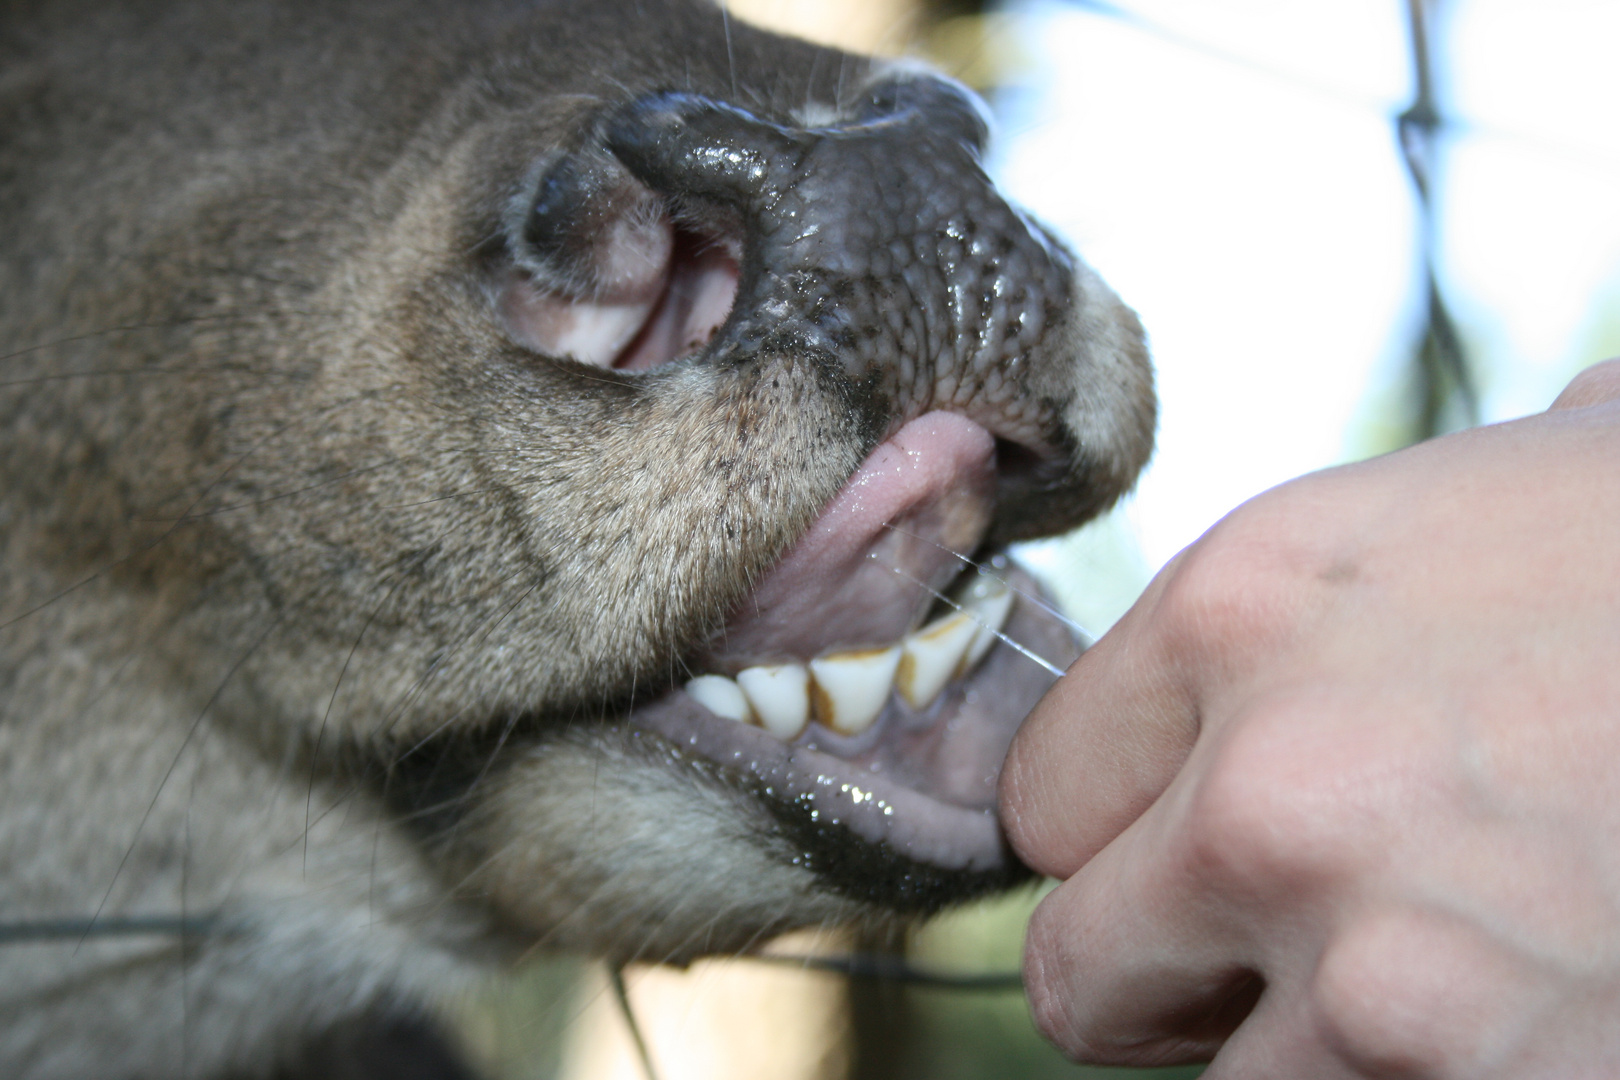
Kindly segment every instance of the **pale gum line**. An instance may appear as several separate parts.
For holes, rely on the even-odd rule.
[[[1039,597],[1016,587],[999,575],[987,564],[979,562],[936,541],[904,529],[887,521],[883,527],[912,539],[920,541],[948,554],[1000,584],[1062,622],[1070,629],[1081,637],[1082,650],[1087,649],[1096,642],[1098,636],[1076,621]],[[876,553],[870,553],[869,557],[876,558]]]
[[[783,738],[795,737],[778,731],[766,720],[753,691],[738,686],[741,676],[734,680],[724,676],[704,675],[687,682],[687,690],[716,715],[746,723],[755,722]],[[805,696],[811,717],[836,731],[853,735],[860,731],[847,731],[829,716],[821,715],[832,712],[828,707],[815,708],[817,694],[831,695],[831,688],[824,683],[825,672],[816,671],[818,661],[839,662],[839,657],[868,657],[879,653],[898,652],[913,639],[927,634],[928,628],[924,627],[896,644],[880,648],[863,649],[818,658],[807,663],[794,663],[774,666],[775,670],[794,668],[807,678],[809,693]],[[1005,641],[1036,662],[1049,665],[1034,653],[1000,632],[999,627],[1005,618],[1005,614],[993,624],[987,621],[975,610],[968,610],[946,597],[946,602],[957,608],[971,627],[987,631],[996,638]],[[694,693],[694,684],[701,680],[730,685],[735,694],[723,694],[726,700],[710,699],[710,692]],[[888,693],[900,692],[914,707],[920,707],[900,688],[896,671],[889,680]],[[1017,592],[994,574],[985,574],[988,579],[1002,586],[1002,596]],[[902,657],[896,656],[896,664],[903,662]],[[733,715],[740,710],[747,715]],[[929,589],[936,596],[940,595],[937,591]],[[928,702],[938,695],[938,689]]]
[[[893,572],[932,594],[936,598],[957,611],[965,614],[982,628],[988,630],[997,638],[1055,676],[1062,677],[1065,671],[978,617],[975,613],[945,594],[897,567],[886,566]],[[876,553],[869,553],[869,557],[877,559]],[[993,579],[1000,581],[995,574],[990,574]],[[1019,590],[1013,589],[1020,595],[1025,595]],[[1005,582],[1000,582],[1006,587],[1012,589]]]
[[[886,522],[885,527],[908,537],[919,540],[947,553],[1004,588],[1038,607],[1063,623],[1082,638],[1082,651],[1096,641],[1095,636],[1078,623],[1039,598],[1012,584],[989,566],[925,537],[919,536]],[[897,567],[883,564],[888,569],[919,587],[966,617],[979,628],[989,631],[993,636],[1054,676],[1063,677],[1065,671],[1014,639],[997,627],[991,626],[974,611]],[[881,562],[876,552],[870,552],[868,557]]]

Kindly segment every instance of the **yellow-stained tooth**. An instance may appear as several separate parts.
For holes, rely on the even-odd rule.
[[[685,687],[686,693],[711,712],[720,717],[744,723],[750,722],[753,718],[753,712],[745,695],[737,683],[726,677],[715,675],[703,675],[690,680]]]
[[[896,678],[896,689],[913,709],[922,709],[932,703],[947,683],[955,676],[970,645],[975,639],[979,626],[966,613],[958,612],[939,619],[908,636],[904,642]]]
[[[870,728],[886,706],[902,651],[898,645],[880,649],[859,650],[824,656],[811,661],[810,668],[814,680],[813,697],[816,719],[828,728],[846,735],[860,734]]]
[[[803,731],[809,720],[809,676],[803,665],[797,664],[753,666],[739,673],[736,680],[762,727],[780,739],[791,740]]]
[[[975,623],[976,631],[957,670],[957,674],[964,674],[975,666],[999,639],[997,635],[1009,617],[1014,597],[1012,591],[1002,582],[985,574],[979,574],[958,599],[963,609]]]

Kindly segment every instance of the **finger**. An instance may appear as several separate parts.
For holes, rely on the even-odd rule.
[[[1205,1076],[1209,1080],[1312,1077],[1479,1078],[1504,1072],[1528,1032],[1546,1030],[1555,1015],[1569,1015],[1568,1005],[1538,991],[1531,963],[1446,907],[1398,905],[1354,916],[1335,927],[1325,948],[1311,952],[1275,975],[1251,1015],[1223,1046]]]
[[[1217,1053],[1202,1077],[1206,1080],[1299,1080],[1302,1076],[1315,1080],[1366,1080],[1366,1074],[1356,1071],[1324,1046],[1313,1024],[1315,1019],[1308,996],[1292,984],[1266,987],[1248,1016]],[[1397,1069],[1386,1075],[1404,1077],[1410,1074]]]
[[[1196,710],[1188,689],[1177,676],[1154,619],[1157,600],[1173,570],[1174,563],[1158,577],[1134,608],[1072,666],[1026,719],[1012,745],[1002,773],[1000,809],[1009,840],[1024,861],[1040,873],[1067,878],[1136,818],[1171,780],[1197,735]]]
[[[1148,1066],[1208,1060],[1245,1018],[1261,986],[1255,975],[1247,937],[1192,895],[1185,875],[1173,869],[1170,860],[1142,854],[1175,842],[1165,832],[1159,803],[1084,868],[1045,898],[1031,919],[1025,951],[1025,983],[1034,1020],[1045,1035],[1074,1059],[1097,1064]]]
[[[1324,789],[1353,797],[1388,785],[1390,769],[1379,748],[1387,731],[1372,731],[1364,715],[1380,711],[1336,693],[1295,689],[1246,699],[1235,717],[1215,711],[1183,769],[1153,805],[1093,859],[1047,897],[1032,919],[1026,947],[1026,979],[1033,1009],[1044,1031],[1073,1055],[1117,1065],[1195,1059],[1215,1051],[1244,1018],[1259,988],[1255,978],[1302,980],[1291,968],[1300,943],[1321,939],[1337,917],[1339,897],[1385,859],[1399,820],[1369,823],[1366,814],[1338,813]],[[1356,724],[1340,724],[1340,715],[1363,718]]]
[[[1330,501],[1317,497],[1316,488],[1345,482],[1330,479],[1309,487],[1301,482],[1257,498],[1229,515],[1165,567],[1129,612],[1062,677],[1025,722],[1014,741],[1002,775],[1001,816],[1013,847],[1031,867],[1055,877],[1068,877],[1143,812],[1174,777],[1199,735],[1201,709],[1286,637],[1301,606],[1302,586],[1316,580],[1312,524]]]
[[[1549,410],[1574,409],[1608,402],[1620,397],[1620,357],[1592,365],[1579,373],[1558,396]]]

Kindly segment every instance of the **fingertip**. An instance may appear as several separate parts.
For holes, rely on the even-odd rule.
[[[1077,733],[1089,725],[1087,705],[1091,695],[1083,691],[1088,657],[1083,656],[1053,687],[1025,720],[1012,742],[999,779],[998,807],[1007,841],[1025,864],[1043,875],[1065,880],[1083,865],[1109,838],[1094,836],[1094,816],[1086,798],[1085,776],[1098,766]]]
[[[1061,879],[1070,876],[1084,862],[1084,853],[1065,841],[1062,834],[1062,816],[1052,813],[1049,808],[1058,801],[1042,778],[1041,771],[1027,766],[1032,757],[1020,753],[1016,739],[999,780],[998,805],[1003,830],[1009,844],[1022,862],[1040,875]]]
[[[1162,878],[1153,869],[1163,855],[1158,844],[1137,837],[1134,851],[1123,856],[1114,848],[1077,877],[1053,889],[1033,911],[1027,927],[1022,970],[1028,1007],[1036,1029],[1070,1059],[1083,1064],[1143,1067],[1207,1060],[1247,1014],[1256,999],[1254,969],[1242,957],[1243,943],[1223,927],[1217,928],[1197,917],[1203,897],[1193,882]],[[1153,879],[1171,888],[1141,893],[1141,885]]]
[[[1032,915],[1026,933],[1022,970],[1025,994],[1033,1023],[1042,1037],[1073,1058],[1083,1053],[1069,1007],[1075,996],[1063,982],[1062,973],[1068,968],[1056,954],[1061,947],[1061,940],[1053,936],[1049,902],[1043,901]]]
[[[1169,684],[1154,651],[1124,639],[1132,632],[1123,622],[1088,651],[1052,688],[1026,719],[1011,744],[999,781],[999,812],[1010,846],[1029,867],[1049,876],[1066,880],[1150,806],[1179,769],[1198,733],[1194,705],[1179,688]]]

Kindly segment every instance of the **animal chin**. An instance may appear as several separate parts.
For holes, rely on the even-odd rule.
[[[995,441],[987,430],[959,415],[933,411],[911,421],[874,451],[811,527],[702,650],[694,665],[702,673],[669,695],[634,709],[629,722],[744,776],[790,831],[826,834],[841,830],[914,863],[948,872],[1001,873],[1016,865],[1003,842],[993,806],[999,769],[1014,730],[1054,679],[1040,659],[1062,667],[1079,654],[1064,623],[1039,602],[1036,584],[997,555],[981,571],[964,557],[977,549],[994,513]]]

